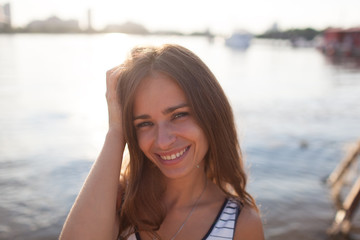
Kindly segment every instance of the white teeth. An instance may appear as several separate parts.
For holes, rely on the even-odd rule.
[[[183,149],[183,150],[179,152],[174,154],[164,156],[162,155],[159,156],[164,160],[174,160],[174,159],[183,155],[187,148]]]

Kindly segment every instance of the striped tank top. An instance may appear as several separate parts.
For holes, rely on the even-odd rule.
[[[235,201],[231,199],[227,199],[224,203],[219,212],[214,222],[207,233],[201,240],[214,240],[229,239],[233,239],[234,236],[236,223],[242,207]],[[127,240],[141,240],[139,233],[135,233],[130,236]]]

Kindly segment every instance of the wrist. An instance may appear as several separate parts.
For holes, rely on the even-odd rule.
[[[106,142],[108,142],[112,143],[112,145],[117,147],[121,152],[125,149],[126,142],[123,133],[122,135],[122,130],[117,128],[109,128],[109,129],[106,136]]]
[[[120,126],[109,126],[108,133],[107,131],[107,136],[111,137],[115,137],[121,139],[125,138],[124,137],[122,129]]]

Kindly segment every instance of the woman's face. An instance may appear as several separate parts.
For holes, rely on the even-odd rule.
[[[155,73],[150,76],[143,79],[135,95],[133,123],[136,129],[138,143],[141,149],[148,158],[160,169],[163,174],[169,178],[180,178],[194,172],[198,165],[203,166],[203,160],[208,150],[208,142],[202,130],[193,117],[192,112],[184,93],[174,80],[161,73]]]

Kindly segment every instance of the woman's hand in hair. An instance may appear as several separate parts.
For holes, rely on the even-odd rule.
[[[117,84],[121,71],[121,67],[116,67],[106,72],[106,97],[108,106],[109,118],[109,130],[106,136],[103,147],[99,156],[94,163],[88,176],[68,216],[61,233],[60,239],[115,239],[119,232],[118,228],[119,224],[116,218],[116,213],[120,174],[125,143],[122,130],[122,121],[121,108],[117,96]]]
[[[122,130],[122,117],[121,108],[118,100],[117,91],[116,92],[119,77],[121,73],[122,65],[114,67],[106,72],[106,98],[108,107],[109,121],[109,130],[115,130],[120,132],[121,134]]]

